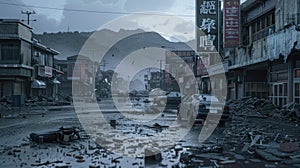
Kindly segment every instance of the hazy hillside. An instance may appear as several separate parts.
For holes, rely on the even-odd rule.
[[[33,36],[43,44],[60,52],[60,54],[55,58],[62,59],[66,59],[66,57],[78,54],[84,44],[88,39],[94,32],[80,32],[74,31],[76,32],[64,32],[52,33],[34,34]],[[120,30],[119,32],[115,32],[105,29],[104,30],[98,31],[97,34],[101,34],[101,39],[114,39],[119,37],[117,36],[126,36],[127,34],[131,34],[143,32],[142,30]],[[105,45],[103,44],[99,43],[99,45]],[[102,40],[103,43],[106,40]]]
[[[111,67],[116,66],[112,64],[118,62],[121,60],[127,55],[136,50],[143,48],[151,47],[155,47],[159,48],[163,46],[167,49],[185,49],[189,47],[183,43],[173,43],[169,41],[164,38],[159,34],[154,32],[145,32],[139,29],[135,30],[121,30],[118,32],[114,32],[106,29],[95,32],[66,32],[37,34],[33,37],[39,40],[45,45],[54,49],[61,53],[55,58],[62,59],[66,59],[66,57],[78,54],[82,47],[88,39],[90,37],[95,43],[100,50],[106,48],[111,48],[104,56],[109,58],[105,60],[110,64],[111,63]],[[115,43],[111,42],[118,41]],[[108,69],[110,66],[108,64]],[[93,34],[93,37],[90,36]]]
[[[36,35],[34,35],[34,38],[38,39],[43,44],[60,52],[59,56],[56,57],[59,59],[65,59],[65,57],[77,54],[80,50],[82,46],[88,38],[92,33],[88,33],[70,32],[60,32],[56,33],[47,33]]]

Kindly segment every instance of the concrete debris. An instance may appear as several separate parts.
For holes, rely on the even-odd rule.
[[[278,151],[278,149],[267,148],[266,150],[265,148],[265,152],[267,152],[277,157],[287,159],[292,157],[294,155],[291,153],[287,153]]]
[[[42,95],[37,97],[22,98],[22,101],[18,102],[19,101],[14,102],[11,96],[1,97],[0,98],[0,107],[21,107],[25,106],[29,107],[40,106],[58,106],[67,105],[71,105],[73,101],[71,96],[62,96],[64,95],[59,96],[59,99],[57,100],[52,97],[47,97]]]
[[[200,148],[199,147],[199,152],[204,153],[222,153],[223,152],[223,148],[220,146],[204,146]]]
[[[278,161],[282,161],[282,159],[272,155],[272,154],[266,152],[262,150],[257,150],[259,149],[255,150],[255,152],[259,158],[261,158],[267,161],[278,162]]]
[[[60,127],[59,129],[51,131],[47,131],[35,133],[31,133],[30,135],[30,139],[35,142],[41,143],[48,142],[67,142],[73,140],[80,139],[80,133],[79,135],[80,130],[78,128],[74,127]]]
[[[273,104],[271,100],[259,99],[257,98],[247,97],[239,100],[232,100],[228,102],[228,104],[231,110],[235,115],[239,115],[256,118],[263,118],[270,117],[281,120],[292,121],[300,121],[300,114],[299,105],[295,103],[291,103],[287,104],[281,108]]]
[[[157,162],[162,160],[162,157],[161,152],[158,148],[152,147],[154,148],[145,148],[144,152],[145,156],[145,163],[153,162]]]
[[[223,127],[217,127],[213,135],[203,143],[198,143],[196,131],[200,131],[199,126],[194,126],[191,130],[193,134],[171,146],[168,144],[170,139],[164,140],[162,144],[158,143],[150,147],[149,141],[136,141],[133,137],[139,136],[143,139],[152,138],[165,130],[169,131],[173,134],[177,134],[177,127],[170,126],[169,120],[159,120],[141,124],[136,124],[126,120],[121,120],[113,114],[109,114],[107,127],[111,126],[129,136],[115,136],[114,132],[107,134],[99,132],[96,142],[102,145],[107,145],[113,149],[121,152],[125,151],[129,154],[135,154],[138,149],[144,150],[145,157],[138,155],[140,159],[130,163],[126,162],[127,158],[114,155],[109,152],[110,148],[104,149],[86,139],[82,139],[82,132],[80,132],[80,140],[71,142],[73,133],[66,130],[54,130],[54,132],[44,132],[45,134],[36,134],[35,138],[35,142],[40,142],[40,144],[29,142],[29,144],[16,148],[5,149],[5,146],[0,146],[0,153],[11,160],[15,160],[22,157],[29,160],[27,165],[22,165],[21,167],[34,166],[70,167],[70,162],[77,166],[80,165],[84,167],[120,167],[124,164],[128,167],[144,167],[143,162],[153,164],[153,167],[218,167],[244,167],[240,165],[250,164],[268,167],[280,167],[284,164],[291,166],[300,164],[299,136],[293,133],[298,132],[298,127],[295,123],[291,124],[291,120],[298,121],[298,108],[297,104],[291,103],[281,108],[274,105],[268,100],[253,98],[245,98],[237,101],[230,101],[228,104],[230,111],[229,115],[233,119]],[[167,119],[177,117],[176,113],[166,112],[163,119]],[[40,158],[57,158],[63,162],[54,163]],[[46,142],[48,137],[50,141],[60,142],[60,144],[41,144],[41,142]],[[2,113],[2,120],[9,122],[12,120],[3,119],[7,116]],[[166,145],[170,149],[162,152],[158,149],[164,149]],[[127,143],[131,146],[122,149],[122,145]],[[156,105],[151,108],[157,108],[157,113],[159,109]],[[68,146],[62,142],[68,141]],[[47,115],[52,113],[47,110]],[[6,135],[15,134],[13,132]],[[192,143],[188,142],[191,138]]]
[[[116,120],[110,120],[110,125],[115,129],[117,124]]]
[[[235,159],[240,160],[245,160],[245,157],[243,155],[232,152],[227,152],[227,153],[232,155]]]
[[[285,152],[290,152],[288,153],[292,152],[295,152],[298,148],[298,143],[292,142],[286,142],[288,143],[284,143],[280,144],[280,151]]]
[[[185,152],[183,153],[181,153],[180,158],[180,162],[186,164],[190,163],[192,158],[192,157],[191,153]]]
[[[53,162],[48,161],[41,163],[30,164],[32,165],[30,166],[44,166],[57,163],[60,164],[64,162],[59,160],[58,160],[56,161],[51,161]]]
[[[229,125],[228,125],[222,130],[225,140],[224,146],[225,152],[229,147],[230,151],[224,154],[229,154],[233,157],[227,158],[228,162],[235,160],[238,162],[242,160],[245,162],[255,162],[255,160],[262,162],[262,160],[270,162],[274,162],[276,166],[279,164],[283,164],[294,165],[299,164],[300,152],[298,148],[299,144],[299,137],[296,135],[298,127],[298,122],[300,122],[300,109],[298,104],[294,103],[290,103],[282,107],[281,108],[275,105],[269,100],[255,98],[249,97],[238,100],[232,100],[226,103],[230,109],[230,113],[232,120]],[[275,165],[270,164],[271,167]]]
[[[290,165],[296,164],[300,164],[300,159],[292,159],[294,160],[289,160],[283,161],[283,164]]]
[[[67,164],[61,163],[56,165],[55,164],[55,168],[70,168],[71,166]]]
[[[231,164],[236,162],[236,160],[227,160],[223,161],[220,161],[220,164]]]
[[[0,106],[7,106],[12,104],[12,101],[10,97],[6,96],[7,97],[1,97],[0,100]]]

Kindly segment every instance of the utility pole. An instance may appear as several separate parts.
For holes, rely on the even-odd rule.
[[[107,64],[106,60],[102,60],[104,61],[99,65],[102,66],[103,66],[103,71],[105,71],[105,68]]]
[[[21,11],[22,14],[26,14],[27,16],[27,23],[29,26],[30,21],[37,21],[34,19],[35,20],[30,20],[30,15],[35,14],[36,14],[35,11]],[[21,20],[24,21],[26,20]]]
[[[160,89],[161,87],[163,78],[162,77],[162,62],[165,60],[160,59],[156,61],[159,61],[160,65],[159,73],[160,81]]]

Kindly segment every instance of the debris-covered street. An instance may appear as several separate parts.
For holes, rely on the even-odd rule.
[[[173,0],[62,0],[43,1],[38,0],[0,0],[0,168],[179,168],[300,168],[300,0],[197,0],[193,1]]]
[[[270,105],[267,101],[249,98],[238,101],[229,102],[230,109],[230,121],[226,122],[225,126],[220,126],[216,129],[211,137],[203,143],[198,142],[199,131],[204,127],[200,124],[195,125],[184,138],[171,148],[156,154],[150,157],[131,157],[114,154],[100,146],[89,138],[84,131],[80,131],[80,139],[76,139],[67,141],[47,142],[40,141],[34,142],[29,137],[30,133],[51,130],[55,130],[61,127],[76,127],[82,129],[72,106],[49,106],[16,108],[8,109],[6,113],[1,112],[1,123],[0,127],[1,135],[1,145],[0,158],[2,167],[299,167],[300,163],[299,136],[298,118],[294,117],[292,121],[285,118],[285,116],[295,114],[289,110],[280,110]],[[102,108],[107,120],[118,119],[114,126],[117,130],[121,130],[125,134],[132,134],[136,136],[146,137],[150,137],[163,130],[169,128],[170,123],[176,122],[178,127],[184,126],[187,121],[177,121],[175,112],[171,110],[165,112],[159,117],[151,122],[139,123],[128,122],[121,113],[117,112],[113,106],[111,99],[106,99],[98,103]],[[107,140],[116,145],[124,143],[124,139],[116,137]],[[270,111],[277,111],[276,115],[268,116]],[[143,105],[142,100],[132,103]],[[170,130],[176,133],[176,129]],[[138,145],[135,141],[132,145]],[[241,109],[242,106],[247,108]]]

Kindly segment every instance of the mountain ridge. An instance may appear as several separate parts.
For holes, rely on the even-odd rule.
[[[159,34],[155,32],[146,32],[140,29],[133,30],[129,30],[121,29],[117,32],[111,30],[105,29],[92,32],[77,32],[79,31],[71,32],[45,33],[41,34],[34,34],[33,37],[48,47],[52,48],[60,52],[55,58],[61,60],[66,60],[66,58],[70,56],[77,55],[88,40],[91,40],[91,38],[96,38],[95,40],[97,44],[101,48],[110,48],[106,54],[107,55],[120,55],[125,56],[135,49],[139,49],[144,47],[155,47],[169,49],[179,49],[189,48],[188,45],[194,45],[194,40],[186,43],[180,42],[171,42],[167,40]],[[113,46],[109,46],[111,43],[107,41],[117,42]]]

